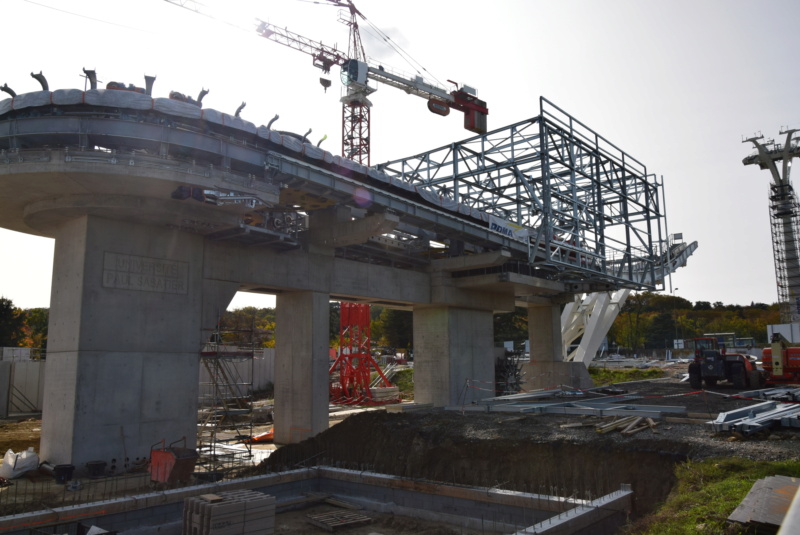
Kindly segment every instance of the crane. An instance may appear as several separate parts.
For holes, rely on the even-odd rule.
[[[347,90],[342,99],[342,156],[366,165],[370,166],[370,109],[372,105],[367,97],[377,89],[367,84],[370,80],[392,86],[428,100],[428,109],[435,114],[447,116],[452,108],[464,113],[464,128],[475,133],[482,134],[486,132],[488,109],[485,102],[477,98],[475,89],[465,85],[459,86],[454,82],[447,80],[456,86],[455,90],[449,91],[428,83],[420,76],[410,79],[390,71],[384,65],[369,65],[360,36],[358,22],[359,18],[366,20],[351,0],[327,0],[330,4],[345,8],[349,13],[349,18],[340,15],[340,20],[349,26],[350,32],[347,55],[336,49],[264,21],[259,21],[257,31],[261,36],[312,56],[312,64],[327,75],[334,65],[341,67],[341,79]],[[321,82],[325,89],[330,86],[330,81],[321,77]]]
[[[780,134],[786,136],[783,144],[775,143],[773,139],[766,140],[759,134],[742,140],[743,143],[752,143],[757,151],[742,160],[744,165],[757,165],[763,170],[769,170],[772,176],[770,187],[770,211],[775,269],[781,319],[783,323],[800,323],[800,204],[790,180],[791,160],[800,155],[800,139],[794,137],[800,129],[781,129]],[[778,168],[778,162],[782,162],[781,169]]]

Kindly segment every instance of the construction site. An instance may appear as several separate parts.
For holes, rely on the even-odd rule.
[[[302,134],[277,129],[278,116],[261,126],[242,118],[244,103],[233,115],[202,106],[206,89],[195,98],[175,91],[159,97],[156,76],[146,76],[142,85],[99,81],[96,70],[82,68],[86,88],[52,89],[44,73],[30,73],[42,90],[18,94],[6,83],[0,106],[0,182],[16,195],[0,195],[0,227],[56,239],[47,357],[29,351],[0,353],[0,386],[10,385],[0,400],[0,444],[8,443],[0,489],[0,535],[113,533],[211,535],[333,532],[357,534],[612,534],[634,529],[674,491],[676,465],[706,459],[797,460],[800,450],[800,249],[800,207],[789,178],[790,162],[800,151],[796,130],[786,128],[784,143],[746,138],[758,151],[742,161],[771,171],[770,218],[782,325],[770,326],[770,343],[761,360],[728,351],[715,339],[695,339],[689,360],[624,359],[611,366],[661,369],[659,379],[596,386],[589,373],[615,320],[632,292],[663,292],[673,272],[686,266],[699,243],[668,232],[662,179],[596,130],[542,96],[536,116],[490,128],[488,104],[467,84],[447,90],[419,76],[410,78],[369,61],[358,28],[364,17],[350,0],[330,0],[349,29],[347,52],[260,20],[257,35],[311,58],[327,91],[331,69],[342,69],[342,155],[334,155]],[[383,84],[425,100],[432,114],[461,113],[469,138],[376,166],[370,161],[370,95]],[[738,508],[729,520],[743,529],[800,526],[800,505],[791,503],[799,482],[782,480]],[[414,353],[381,358],[370,333],[370,305],[413,312]],[[276,296],[275,348],[265,348],[257,325],[225,327],[220,318],[238,291]],[[510,356],[494,343],[494,315],[522,307],[527,313],[527,351]],[[330,349],[330,302],[340,303],[336,349]],[[413,369],[411,396],[395,384],[394,373]]]

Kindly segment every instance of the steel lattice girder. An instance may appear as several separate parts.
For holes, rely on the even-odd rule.
[[[642,283],[655,280],[664,215],[661,211],[658,183],[653,175],[648,175],[644,165],[542,97],[539,116],[485,134],[417,155],[379,165],[380,170],[419,187],[432,189],[442,196],[529,229],[533,250],[530,262],[559,266],[563,269],[596,270],[616,278]]]

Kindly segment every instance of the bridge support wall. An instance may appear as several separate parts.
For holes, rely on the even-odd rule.
[[[440,407],[457,404],[469,404],[475,400],[494,396],[493,312],[450,307],[415,308],[413,317],[415,385],[415,401]]]
[[[525,378],[524,389],[533,390],[556,387],[560,385],[565,385],[575,388],[591,388],[593,383],[584,364],[579,362],[564,362],[562,352],[560,304],[555,303],[532,306],[528,307],[528,324],[530,355],[530,361],[524,365],[522,370]]]
[[[138,225],[83,215],[62,224],[56,233],[43,418],[42,458],[54,464],[73,464],[78,467],[91,460],[104,460],[118,471],[149,456],[151,446],[160,441],[172,442],[185,437],[187,447],[195,446],[200,332],[203,319],[203,289],[215,290],[218,308],[225,309],[234,293],[202,280],[203,237],[172,230]],[[211,316],[212,302],[208,302],[207,315]]]

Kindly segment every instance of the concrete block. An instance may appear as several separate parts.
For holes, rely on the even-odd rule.
[[[275,507],[275,497],[247,489],[234,489],[215,493],[219,500],[209,500],[198,497],[188,498],[185,503],[185,509],[189,512],[184,514],[185,521],[184,530],[187,535],[241,535],[247,533],[264,533],[268,526],[268,532],[274,531]]]

